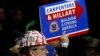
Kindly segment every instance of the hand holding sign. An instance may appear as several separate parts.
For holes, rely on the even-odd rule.
[[[68,35],[64,34],[67,32],[65,31],[64,31],[61,37],[61,46],[67,48],[69,44],[69,40]]]

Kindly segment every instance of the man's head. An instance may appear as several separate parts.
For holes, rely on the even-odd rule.
[[[47,52],[46,45],[47,43],[44,35],[37,31],[33,30],[34,31],[30,31],[26,32],[24,38],[23,37],[21,43],[22,41],[21,45],[21,49],[20,52],[22,56],[47,56],[48,50]]]
[[[5,19],[5,9],[2,7],[0,7],[0,22],[4,21]]]
[[[23,17],[22,12],[21,10],[17,10],[14,17],[15,19],[13,20],[20,20],[18,21],[22,20],[22,15]]]
[[[11,19],[12,20],[15,22],[18,22],[22,20],[23,15],[21,9],[16,8],[12,9],[9,13],[9,16]]]

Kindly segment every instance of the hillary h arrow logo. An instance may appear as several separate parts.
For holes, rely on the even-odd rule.
[[[83,11],[83,10],[82,6],[81,6],[76,2],[75,1],[76,7],[75,12],[76,14],[78,20],[81,16]]]

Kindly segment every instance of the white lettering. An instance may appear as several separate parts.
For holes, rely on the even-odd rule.
[[[75,3],[75,1],[69,1],[71,2],[66,2],[64,3],[51,6],[46,7],[45,10],[46,14],[49,14],[58,12],[66,10],[72,9],[76,8]]]

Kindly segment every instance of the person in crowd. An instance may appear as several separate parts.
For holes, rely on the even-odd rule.
[[[0,7],[0,30],[4,29],[3,28],[3,24],[4,26],[6,16],[5,9],[4,7]]]
[[[23,14],[21,10],[17,8],[12,9],[10,12],[9,10],[8,20],[10,25],[10,29],[18,33],[24,33],[25,29],[23,28],[25,28],[25,24],[23,23],[25,23],[23,18]]]
[[[21,43],[21,47],[20,52],[21,56],[47,56],[48,52],[47,48],[46,47],[48,44],[46,40],[44,35],[38,31],[34,30],[32,30],[27,32],[26,32],[24,37],[22,38]],[[61,42],[52,42],[54,43],[50,44],[51,45],[55,47],[59,47],[60,46],[67,48],[68,48],[69,40],[68,38],[63,35],[61,38]],[[55,54],[56,56],[56,51]],[[61,43],[61,45],[59,44]]]

